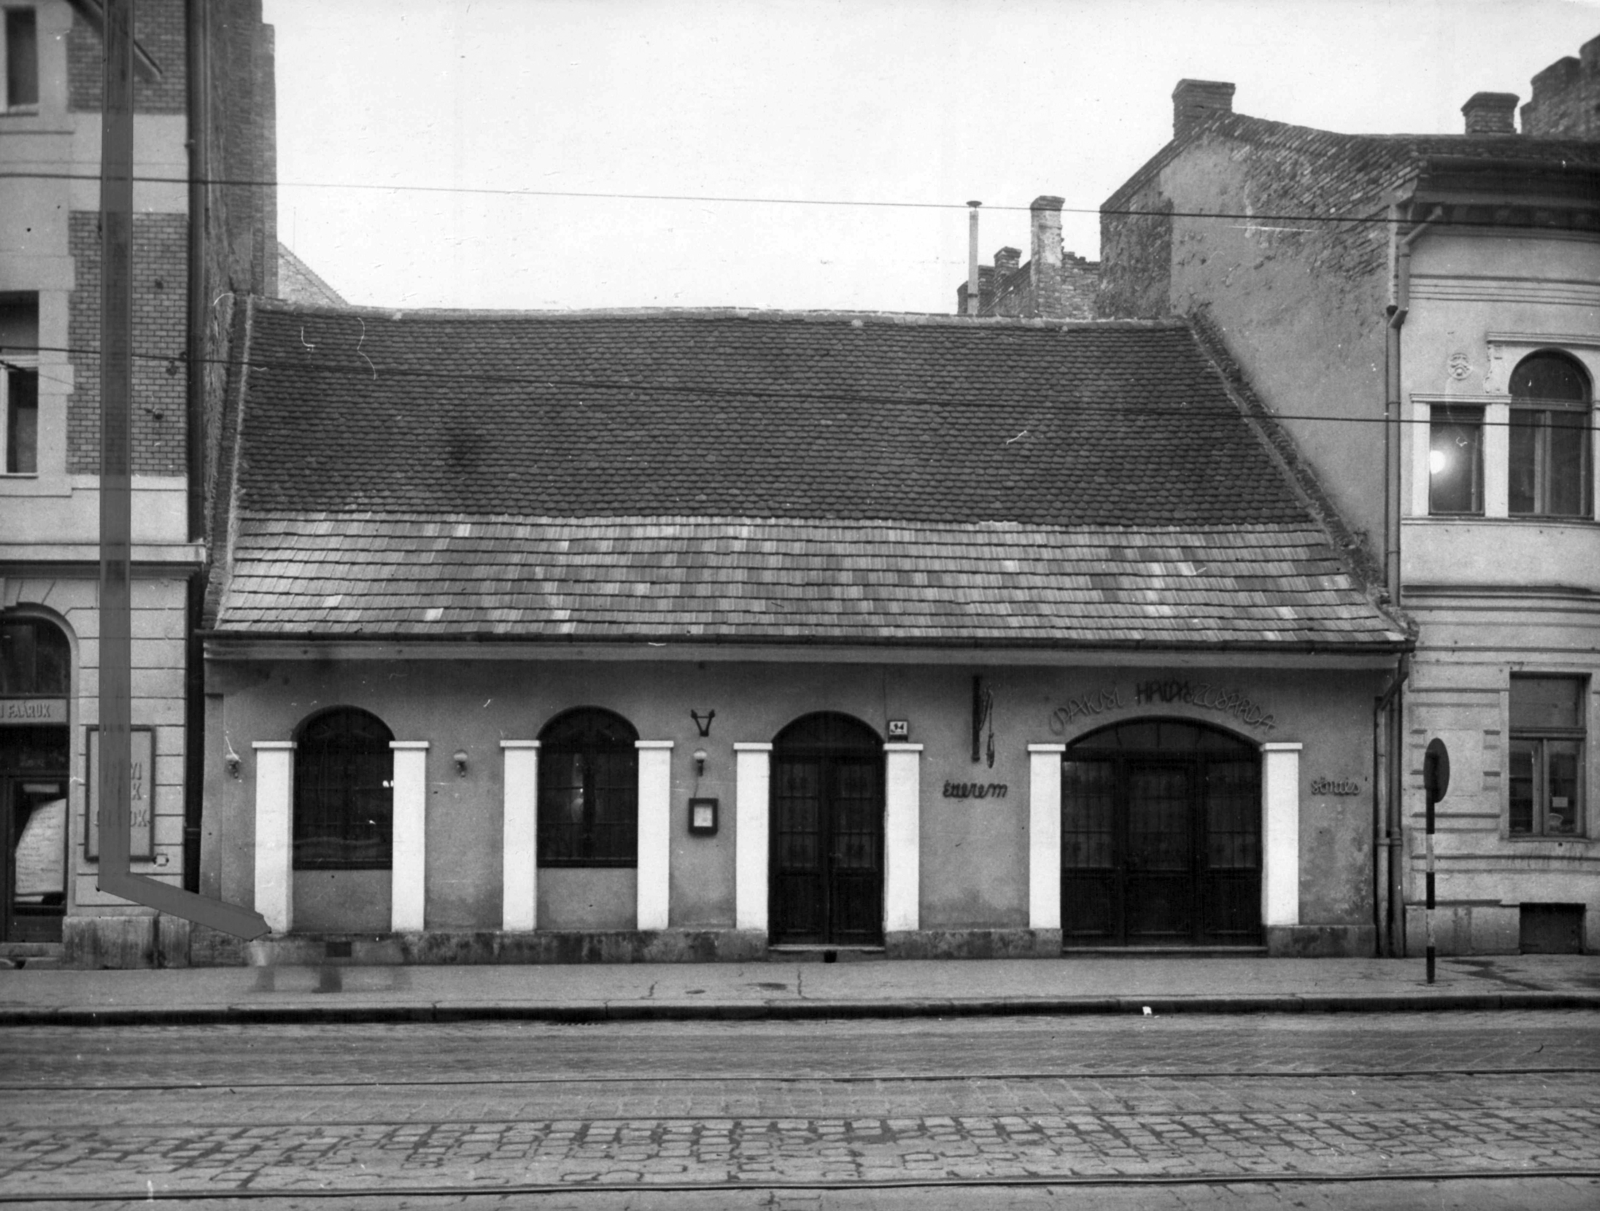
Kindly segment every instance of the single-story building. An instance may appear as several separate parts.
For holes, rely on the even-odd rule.
[[[1087,948],[1251,949],[1275,953],[1372,954],[1377,914],[1373,709],[1412,641],[1360,578],[1348,535],[1268,417],[1238,395],[1188,324],[714,311],[495,313],[322,309],[254,299],[239,315],[239,366],[228,391],[205,623],[206,733],[202,892],[256,908],[274,928],[255,958],[335,954],[371,961],[748,958],[798,949],[886,951],[890,956],[1059,955]]]

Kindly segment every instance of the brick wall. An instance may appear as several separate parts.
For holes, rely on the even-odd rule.
[[[161,77],[152,81],[135,72],[135,110],[144,113],[184,113],[186,105],[185,0],[136,0],[134,22],[136,41],[160,67]],[[92,112],[100,110],[104,68],[103,42],[101,32],[76,13],[67,41],[68,79],[68,108],[74,111]]]
[[[1552,64],[1532,78],[1532,97],[1521,109],[1523,135],[1589,139],[1600,139],[1600,36],[1585,43],[1577,57],[1568,56]]]
[[[186,454],[185,379],[186,216],[173,214],[135,215],[133,231],[134,295],[133,472],[138,475],[184,475]],[[69,219],[69,248],[75,262],[76,284],[69,305],[69,337],[75,384],[68,411],[68,473],[97,474],[99,469],[99,315],[101,282],[98,214],[74,211]]]

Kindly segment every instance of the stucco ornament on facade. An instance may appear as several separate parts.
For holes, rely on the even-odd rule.
[[[1450,354],[1447,361],[1447,367],[1450,377],[1457,381],[1465,380],[1471,372],[1472,366],[1470,358],[1465,352],[1457,351]]]

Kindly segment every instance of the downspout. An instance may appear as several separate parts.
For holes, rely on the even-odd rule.
[[[1392,296],[1386,311],[1385,502],[1385,585],[1392,608],[1403,609],[1401,562],[1402,456],[1400,433],[1402,398],[1401,330],[1408,315],[1412,243],[1443,217],[1443,208],[1436,206],[1427,218],[1400,237],[1401,208],[1398,199],[1389,208],[1389,220]],[[1403,832],[1403,686],[1409,675],[1409,660],[1405,661],[1382,701],[1387,718],[1387,751],[1384,755],[1386,820],[1385,839],[1388,885],[1385,919],[1389,956],[1400,957],[1405,954]]]
[[[185,354],[186,362],[186,420],[187,526],[189,542],[205,542],[205,393],[207,378],[205,327],[208,316],[205,253],[208,221],[209,133],[209,67],[206,28],[207,0],[187,0],[185,7],[186,88],[187,96],[188,203]],[[182,887],[189,892],[198,892],[203,803],[204,753],[204,704],[202,647],[198,639],[204,595],[206,552],[200,570],[191,575],[186,598],[188,620],[185,667],[185,749],[183,857]]]
[[[1393,704],[1410,672],[1410,654],[1402,654],[1395,671],[1381,694],[1374,701],[1372,744],[1373,800],[1372,805],[1373,845],[1373,914],[1375,949],[1378,956],[1393,955],[1394,904],[1390,876],[1398,858],[1396,851],[1400,843],[1394,815],[1384,809],[1392,800],[1389,755],[1393,740],[1389,732]]]
[[[186,408],[187,430],[186,446],[188,539],[192,542],[204,540],[204,474],[205,456],[204,409],[206,376],[205,331],[207,316],[206,230],[208,226],[209,131],[209,70],[205,0],[187,0],[185,13],[187,76],[188,223],[187,227]]]

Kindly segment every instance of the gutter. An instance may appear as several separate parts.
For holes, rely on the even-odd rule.
[[[1376,957],[1398,957],[1403,947],[1397,949],[1394,930],[1401,838],[1399,829],[1398,784],[1391,781],[1389,751],[1398,741],[1398,713],[1392,707],[1410,673],[1410,653],[1401,654],[1393,675],[1374,703],[1372,740],[1373,907]]]

